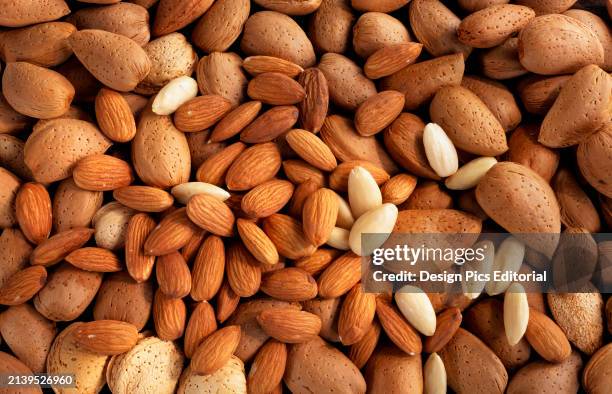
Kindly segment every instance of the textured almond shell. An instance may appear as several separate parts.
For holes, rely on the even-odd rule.
[[[388,346],[380,349],[370,357],[365,370],[365,375],[367,384],[371,389],[371,394],[380,394],[404,391],[408,393],[419,393],[423,392],[423,373],[420,354],[414,355],[409,355],[396,348]]]
[[[577,152],[578,165],[581,173],[590,184],[601,193],[612,199],[612,123],[608,123],[604,128],[584,142],[579,145]]]
[[[357,55],[366,58],[378,50],[386,46],[396,44],[410,42],[410,36],[405,26],[397,19],[387,14],[376,12],[369,12],[364,14],[358,19],[353,28],[353,47]]]
[[[242,68],[242,60],[240,56],[235,53],[229,52],[222,53],[218,52],[214,52],[209,55],[202,58],[197,65],[197,80],[199,88],[201,94],[214,94],[222,96],[231,102],[233,106],[237,106],[244,101],[248,82],[247,78]]]
[[[192,40],[196,46],[208,53],[217,52],[225,52],[234,42],[239,36],[249,16],[251,2],[248,0],[217,0],[212,5],[209,10],[205,13],[196,25],[192,34]]]
[[[16,2],[13,0],[0,0],[0,26],[15,27],[25,26],[58,19],[70,13],[68,5],[62,0],[21,0]]]
[[[322,56],[318,68],[323,72],[328,83],[330,101],[341,107],[348,110],[354,110],[366,100],[370,97],[376,94],[376,88],[373,82],[364,75],[361,68],[350,59],[340,54],[332,53],[327,53]]]

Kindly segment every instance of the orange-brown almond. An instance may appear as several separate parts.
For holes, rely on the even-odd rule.
[[[392,342],[400,349],[406,353],[411,355],[421,353],[422,349],[422,344],[420,336],[412,326],[406,321],[397,308],[387,301],[380,297],[376,299],[376,314],[384,331]]]
[[[293,184],[285,180],[274,179],[263,183],[255,187],[244,196],[241,201],[241,209],[249,216],[255,218],[261,218],[269,216],[277,212],[283,208],[291,198],[293,194],[294,188]]]
[[[197,301],[207,301],[213,298],[220,288],[222,283],[225,269],[225,250],[223,242],[221,238],[214,235],[209,235],[203,242],[193,263],[191,297]]]
[[[342,304],[338,321],[338,331],[342,344],[346,346],[355,344],[363,338],[369,330],[375,317],[376,307],[376,295],[373,293],[366,293],[360,284],[356,284],[346,296]]]
[[[296,123],[298,119],[299,111],[296,106],[288,105],[281,105],[273,107],[256,118],[253,122],[243,129],[240,135],[240,139],[244,142],[249,143],[258,143],[271,141],[278,137],[293,127]]]
[[[274,389],[281,384],[286,365],[287,355],[287,345],[274,339],[270,339],[259,349],[254,359],[249,372],[247,384],[250,391],[254,394],[268,394],[274,392]]]
[[[160,0],[157,11],[155,15],[152,33],[156,36],[162,36],[179,30],[193,22],[206,12],[210,8],[214,1],[212,0],[191,0],[187,1],[167,0]]]
[[[319,248],[316,252],[309,256],[299,259],[294,262],[294,266],[301,269],[305,271],[311,275],[315,276],[322,272],[333,260],[339,256],[340,253],[341,252],[335,249],[331,249]]]
[[[225,322],[234,312],[238,306],[240,300],[240,296],[235,293],[227,281],[225,281],[219,290],[217,295],[216,304],[216,314],[217,320],[221,323]]]
[[[174,202],[173,196],[169,193],[162,189],[150,186],[126,186],[113,190],[113,198],[128,207],[141,212],[162,212],[171,207]]]
[[[563,85],[571,76],[569,75],[554,76],[550,77],[533,75],[521,80],[517,86],[517,90],[521,100],[527,112],[535,114],[545,115],[553,104],[557,97]]]
[[[555,176],[553,183],[553,187],[559,203],[561,215],[561,221],[566,227],[583,228],[591,233],[596,233],[600,231],[601,227],[601,222],[597,211],[593,203],[573,175],[568,169],[560,169]]]
[[[210,136],[210,141],[213,142],[224,141],[238,134],[257,117],[261,109],[262,104],[258,101],[249,101],[239,106],[228,113],[216,124]]]
[[[201,375],[208,375],[213,373],[225,365],[237,348],[241,337],[241,326],[233,325],[222,328],[211,334],[201,342],[193,354],[190,365],[193,371]]]
[[[339,200],[337,194],[329,189],[321,188],[316,191],[306,198],[303,206],[302,215],[302,225],[304,234],[309,241],[317,247],[327,242],[332,231],[335,226],[339,208]]]
[[[404,94],[396,91],[388,90],[390,91],[384,91],[370,97],[360,105],[355,114],[355,126],[357,131],[364,136],[371,136],[381,131],[395,120],[403,110],[405,99]]]
[[[76,267],[86,271],[99,272],[117,272],[123,269],[121,262],[117,256],[111,251],[107,249],[96,247],[85,247],[73,251],[65,257],[65,260]]]
[[[610,384],[609,366],[612,359],[612,345],[608,344],[599,349],[589,360],[584,369],[582,378],[583,386],[588,393],[604,393],[609,390]]]
[[[127,352],[135,346],[139,338],[138,333],[138,329],[132,324],[121,321],[113,320],[98,320],[80,324],[73,333],[75,341],[85,349],[91,352],[106,355],[116,355]]]
[[[300,184],[296,187],[291,200],[288,211],[290,215],[295,218],[300,219],[302,216],[303,205],[307,197],[315,191],[319,189],[321,186],[318,182],[309,179],[304,182]]]
[[[281,159],[280,152],[276,144],[271,142],[254,145],[248,148],[241,153],[230,166],[225,177],[226,183],[229,190],[240,191],[250,189],[274,177],[280,168],[281,164]]]
[[[35,244],[39,244],[48,238],[52,225],[52,211],[49,193],[43,185],[38,183],[26,183],[20,187],[15,198],[15,213],[17,221],[23,233],[29,241]]]
[[[321,320],[318,316],[308,312],[297,310],[293,308],[271,308],[261,311],[257,316],[257,321],[266,334],[282,342],[289,343],[300,343],[307,342],[315,338],[319,333],[321,329]]]
[[[432,353],[437,352],[445,346],[455,334],[462,322],[462,315],[460,309],[455,307],[449,307],[439,314],[437,315],[436,322],[436,329],[433,335],[425,339],[423,350],[428,353]]]
[[[539,126],[536,124],[526,124],[518,127],[512,134],[508,142],[509,148],[507,160],[518,163],[530,168],[543,178],[548,182],[550,181],[556,172],[559,163],[560,155],[556,150],[547,147],[538,142]]]
[[[156,277],[159,288],[166,296],[177,298],[182,298],[186,296],[190,293],[192,282],[192,278],[187,264],[181,254],[177,252],[173,252],[168,254],[160,256],[155,264],[156,268]]]
[[[308,180],[311,180],[315,182],[320,186],[324,186],[326,183],[325,175],[322,171],[302,160],[285,160],[282,164],[285,175],[293,183],[298,185]]]
[[[77,186],[85,190],[96,191],[108,191],[127,186],[133,182],[134,178],[129,163],[115,157],[108,155],[99,154],[88,156],[78,161],[73,171],[73,177]]]
[[[350,291],[350,289],[358,283],[361,277],[361,257],[351,252],[347,252],[333,261],[323,272],[319,277],[317,281],[319,292],[319,296],[323,298],[335,298],[343,295]]]
[[[361,340],[352,345],[351,345],[348,356],[355,365],[360,369],[364,367],[377,346],[381,330],[381,325],[375,320]]]
[[[250,297],[257,293],[260,287],[262,274],[260,265],[244,246],[242,243],[234,243],[228,247],[226,261],[226,273],[228,281],[234,292],[241,297]]]
[[[153,319],[155,330],[159,339],[171,341],[182,337],[184,332],[187,312],[185,304],[182,299],[169,297],[165,295],[158,289],[155,294],[153,305]]]
[[[317,294],[317,286],[313,277],[305,271],[299,268],[291,267],[269,272],[262,276],[261,290],[266,294],[276,299],[292,302],[303,301],[315,298]]]
[[[28,301],[42,289],[46,282],[47,278],[47,272],[44,266],[31,266],[16,272],[8,278],[0,289],[0,305],[19,305]]]
[[[287,215],[275,213],[264,220],[263,227],[264,231],[272,241],[281,255],[291,259],[298,259],[312,254],[317,248],[310,243],[303,232],[301,223]]]
[[[136,124],[134,116],[126,99],[119,93],[113,90],[106,88],[101,88],[95,99],[95,113],[98,124],[101,130],[110,140],[121,143],[131,141],[134,137],[136,133]]]
[[[329,94],[327,82],[324,74],[318,68],[310,68],[301,73],[298,80],[305,90],[306,96],[299,105],[300,119],[300,123],[301,127],[314,133],[318,133],[322,126],[328,111],[329,101]]]
[[[253,76],[257,76],[266,73],[279,73],[292,78],[296,77],[305,70],[297,64],[281,58],[270,56],[251,56],[244,59],[243,63],[243,67],[247,72]]]
[[[336,191],[345,192],[348,190],[348,180],[351,170],[357,166],[362,167],[370,173],[378,185],[382,185],[390,179],[390,175],[382,168],[371,162],[363,160],[349,160],[351,161],[346,161],[338,165],[331,174],[329,180],[330,187]]]
[[[253,256],[260,262],[270,266],[277,264],[279,260],[278,253],[274,244],[261,228],[253,221],[239,218],[237,221],[237,227],[239,235],[245,246]]]
[[[72,228],[58,233],[40,243],[32,252],[30,256],[30,263],[33,265],[42,265],[47,267],[57,263],[63,259],[71,252],[83,246],[91,237],[95,230],[88,228]]]
[[[528,342],[541,357],[550,362],[555,363],[561,362],[568,358],[571,354],[572,350],[570,343],[565,334],[559,326],[553,320],[543,313],[532,308],[529,309],[529,322],[525,334]]]
[[[151,232],[146,239],[144,246],[144,251],[146,255],[160,256],[178,250],[186,244],[193,235],[197,228],[190,220],[186,213],[186,208],[180,208],[166,216]]]
[[[333,153],[325,143],[313,133],[302,129],[295,129],[290,131],[286,134],[285,138],[290,147],[294,151],[304,160],[313,166],[324,171],[332,171],[337,165],[337,161]]]
[[[153,266],[155,262],[155,256],[145,254],[144,247],[145,241],[156,226],[155,222],[148,214],[140,213],[131,217],[126,231],[125,240],[125,261],[127,270],[129,274],[136,282],[141,283],[148,280],[152,272]]]
[[[232,103],[220,95],[209,95],[199,96],[190,100],[179,107],[174,114],[173,120],[177,129],[184,132],[194,132],[204,130],[210,128],[227,114],[232,108]]]
[[[203,229],[217,235],[224,236],[231,236],[233,233],[233,227],[235,219],[231,209],[222,201],[215,197],[204,194],[199,194],[192,197],[188,202],[186,212],[190,220]]]
[[[251,99],[260,101],[265,104],[276,105],[290,105],[299,103],[305,98],[306,94],[304,88],[296,81],[292,78],[283,74],[275,72],[268,72],[255,76],[249,83],[247,93]]]
[[[529,21],[535,17],[535,12],[530,8],[525,6],[509,4],[501,4],[488,7],[473,13],[464,18],[457,30],[457,35],[459,40],[470,47],[479,48],[490,48],[501,44],[508,38],[526,26]]]
[[[391,203],[395,205],[399,205],[405,202],[411,195],[415,189],[417,182],[417,180],[415,176],[407,174],[398,174],[391,178],[386,182],[385,182],[381,188],[381,192],[383,199],[383,203]]]
[[[225,182],[226,174],[228,170],[239,156],[247,147],[243,142],[237,142],[232,144],[212,155],[201,164],[196,173],[196,179],[199,181],[209,183],[220,186]]]
[[[192,357],[198,347],[205,338],[217,330],[217,324],[215,318],[215,312],[212,306],[208,302],[204,301],[197,304],[190,317],[185,331],[184,344],[185,354],[188,358]]]
[[[369,56],[364,66],[364,72],[367,77],[371,79],[377,79],[391,75],[409,65],[415,62],[421,53],[423,46],[421,43],[409,42],[407,43],[400,43],[383,47]]]

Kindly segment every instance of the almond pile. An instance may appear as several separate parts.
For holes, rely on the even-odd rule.
[[[73,388],[54,386],[55,393],[285,393],[577,393],[609,393],[612,386],[612,300],[590,282],[611,284],[612,242],[596,242],[589,234],[612,230],[612,2],[564,0],[130,0],[0,0],[0,337],[0,374],[73,374]],[[482,240],[489,252],[476,269],[530,272],[554,260],[560,233],[584,235],[597,258],[574,261],[585,276],[582,293],[529,293],[517,282],[463,282],[463,293],[428,293],[411,286],[398,293],[367,293],[362,286],[362,261],[392,233],[470,233],[503,232],[515,234],[498,245]],[[0,388],[1,393],[42,393],[40,387]],[[362,243],[362,234],[380,234],[376,242]]]

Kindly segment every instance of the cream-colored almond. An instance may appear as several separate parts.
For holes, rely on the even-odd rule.
[[[161,89],[153,101],[152,106],[152,110],[155,114],[162,115],[170,115],[176,111],[179,107],[188,101],[197,96],[198,90],[198,84],[193,78],[186,76],[182,76],[172,80]]]
[[[430,165],[439,177],[447,177],[457,172],[458,166],[458,156],[455,148],[452,142],[441,127],[434,123],[430,123],[425,126],[423,136],[423,142],[427,159]]]
[[[488,240],[485,240],[478,243],[473,246],[474,250],[481,249],[483,250],[484,258],[481,260],[475,260],[461,266],[461,273],[463,278],[462,285],[464,295],[471,299],[474,299],[478,297],[484,289],[488,282],[474,279],[467,280],[465,271],[474,271],[479,274],[490,275],[493,266],[495,255],[495,247],[492,241]]]
[[[230,197],[230,193],[223,189],[215,185],[203,182],[189,182],[177,185],[172,188],[171,192],[178,202],[186,205],[191,197],[200,194],[206,194],[214,197],[222,201],[226,200]]]
[[[521,340],[527,329],[529,318],[529,308],[527,296],[525,290],[521,284],[515,282],[510,285],[506,291],[504,299],[503,313],[504,325],[506,336],[510,345],[514,346]]]
[[[445,180],[445,184],[448,189],[455,190],[465,190],[470,189],[476,186],[481,178],[485,175],[488,170],[498,162],[494,157],[480,157],[467,163],[458,169],[456,173],[452,175]]]
[[[348,194],[350,207],[354,218],[358,218],[364,213],[382,205],[382,195],[374,177],[365,168],[358,166],[351,170],[348,181]]]
[[[423,372],[424,384],[424,394],[443,394],[447,393],[447,380],[445,367],[442,360],[437,353],[432,353],[425,363]]]
[[[349,230],[352,226],[355,220],[351,211],[350,205],[348,203],[341,195],[337,195],[339,200],[338,209],[338,216],[336,220],[336,226],[345,229]]]
[[[357,219],[351,229],[349,239],[349,244],[352,251],[356,254],[362,256],[367,256],[371,254],[373,250],[381,246],[387,239],[394,227],[398,216],[398,209],[394,204],[386,203],[363,214]],[[370,234],[377,233],[379,234],[366,245],[362,245],[361,235],[365,233]]]
[[[116,250],[124,246],[125,236],[130,218],[137,212],[117,202],[112,202],[105,205],[97,211],[93,219],[93,223],[95,230],[95,238],[96,244],[100,247],[111,250]]]
[[[495,253],[493,265],[491,272],[499,271],[506,272],[506,271],[519,272],[525,255],[525,245],[515,237],[510,236],[503,241]],[[497,295],[503,293],[510,285],[510,281],[503,281],[491,281],[486,284],[486,292],[491,296]]]
[[[428,336],[432,336],[436,329],[436,314],[432,304],[427,294],[417,287],[408,285],[400,289],[395,295],[395,300],[400,311],[412,326],[424,335]]]
[[[349,242],[349,238],[350,234],[349,230],[342,228],[338,227],[334,227],[331,232],[326,244],[340,250],[350,250]]]

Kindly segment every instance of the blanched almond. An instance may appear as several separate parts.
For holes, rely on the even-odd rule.
[[[447,177],[457,172],[458,168],[458,158],[456,150],[451,140],[440,126],[434,123],[430,123],[425,126],[423,137],[423,142],[427,158],[430,165],[439,177]]]
[[[398,210],[396,206],[389,203],[385,203],[376,208],[368,211],[359,217],[355,222],[351,229],[349,239],[349,244],[353,252],[360,256],[369,256],[375,249],[379,247],[387,240],[395,225],[398,215]],[[362,234],[373,234],[366,245],[362,245]]]

